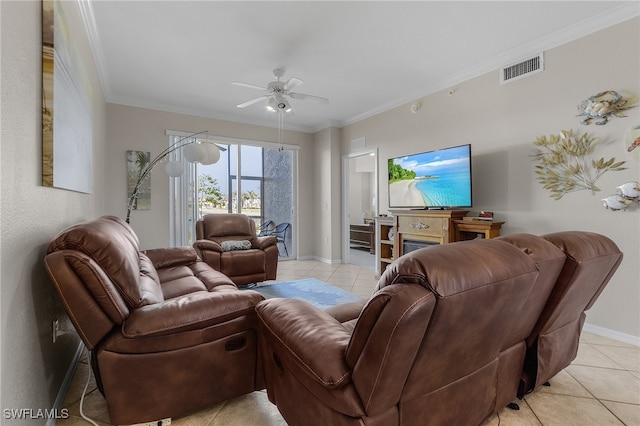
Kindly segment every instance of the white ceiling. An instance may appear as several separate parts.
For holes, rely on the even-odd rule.
[[[331,99],[328,105],[292,100],[294,114],[284,117],[285,128],[315,132],[330,125],[340,127],[443,89],[453,89],[457,83],[493,70],[499,83],[499,68],[526,59],[543,51],[640,14],[640,2],[572,1],[505,2],[501,1],[384,1],[288,1],[92,1],[81,4],[107,102],[276,127],[277,115],[266,111],[264,101],[240,110],[236,105],[261,95],[260,91],[230,84],[237,81],[263,86],[273,79],[272,70],[278,66],[287,69],[283,81],[294,76],[305,81],[295,91]]]

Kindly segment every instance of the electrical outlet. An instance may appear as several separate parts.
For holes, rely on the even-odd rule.
[[[56,343],[57,337],[59,334],[59,321],[58,319],[54,319],[52,323],[52,332],[53,338],[52,336],[53,343]]]

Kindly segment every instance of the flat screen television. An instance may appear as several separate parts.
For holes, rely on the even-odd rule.
[[[395,208],[450,209],[472,207],[471,148],[470,144],[458,146],[393,158],[388,159],[389,185],[389,208]]]

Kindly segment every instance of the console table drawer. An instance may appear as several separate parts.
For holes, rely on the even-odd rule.
[[[434,236],[440,238],[442,237],[444,232],[448,229],[448,219],[436,217],[425,217],[403,216],[398,216],[398,224],[399,232],[402,233],[427,236]]]

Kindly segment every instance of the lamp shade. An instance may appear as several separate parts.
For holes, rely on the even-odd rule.
[[[176,177],[181,176],[184,172],[184,168],[182,163],[178,161],[168,161],[165,166],[165,172],[171,177]]]
[[[205,143],[201,145],[201,156],[199,162],[204,165],[208,165],[216,163],[220,157],[220,151],[216,145],[212,143]]]
[[[184,147],[183,154],[185,159],[190,162],[198,162],[204,165],[208,165],[216,163],[220,157],[220,152],[217,146],[212,143],[204,142],[206,143],[192,143]]]
[[[183,154],[185,159],[189,162],[197,162],[202,157],[201,150],[201,144],[197,143],[191,143],[183,146]]]

